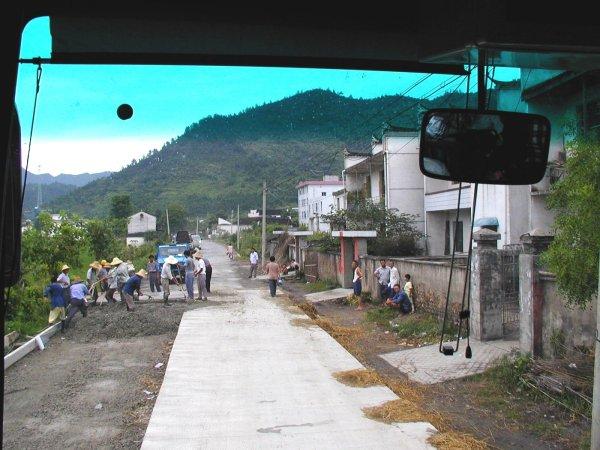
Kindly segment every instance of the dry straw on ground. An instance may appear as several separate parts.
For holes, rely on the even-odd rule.
[[[384,385],[383,381],[376,371],[369,369],[355,369],[353,370],[343,371],[334,373],[333,376],[340,382],[349,386],[356,387],[367,387],[379,385]]]
[[[442,432],[436,434],[428,439],[428,442],[432,445],[441,450],[484,450],[489,447],[483,442],[476,439],[469,435],[453,432]]]

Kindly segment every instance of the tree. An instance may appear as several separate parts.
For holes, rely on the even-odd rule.
[[[97,219],[91,219],[85,224],[85,228],[90,248],[96,260],[100,260],[109,256],[115,253],[115,248],[117,244],[114,229],[109,221]]]
[[[404,213],[398,213],[388,209],[382,204],[374,203],[369,199],[357,197],[352,197],[352,201],[347,210],[338,210],[321,216],[323,220],[329,223],[333,229],[362,230],[376,230],[378,234],[377,238],[368,241],[368,250],[370,254],[393,256],[411,256],[419,253],[418,240],[424,236],[414,226],[415,220],[417,216]]]
[[[132,209],[130,194],[118,194],[111,197],[111,208],[110,215],[115,218],[124,218],[129,217],[132,213],[133,207]]]
[[[565,164],[565,176],[553,185],[548,201],[548,206],[557,212],[555,223],[555,238],[543,256],[544,261],[555,274],[559,291],[566,297],[569,304],[585,307],[597,293],[600,244],[600,228],[597,223],[600,216],[600,140],[597,136],[578,136],[568,146],[568,157]]]
[[[187,217],[187,213],[185,209],[181,204],[177,203],[172,203],[168,205],[169,219],[171,232],[179,230],[184,229],[186,223]]]

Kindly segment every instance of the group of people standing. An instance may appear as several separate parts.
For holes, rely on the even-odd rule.
[[[199,248],[192,254],[190,250],[184,250],[185,262],[185,284],[188,296],[189,299],[194,299],[194,282],[197,281],[198,291],[198,296],[197,300],[207,301],[210,290],[210,278],[212,275],[212,267],[210,263],[203,255]]]
[[[413,300],[414,290],[410,274],[405,274],[403,286],[401,286],[400,274],[393,261],[388,261],[381,259],[379,267],[375,270],[373,274],[376,278],[378,283],[380,299],[385,300],[386,305],[391,307],[398,308],[405,313],[414,312],[414,304]],[[362,280],[364,275],[357,261],[355,259],[352,263],[353,273],[353,285],[354,295],[360,296],[362,292]],[[365,309],[361,301],[359,302],[358,310]]]

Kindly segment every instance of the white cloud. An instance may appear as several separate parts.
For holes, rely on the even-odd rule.
[[[88,172],[117,171],[128,164],[134,159],[138,159],[154,148],[160,149],[169,138],[161,136],[136,138],[131,137],[121,138],[66,140],[34,139],[32,145],[29,163],[29,170],[34,173],[48,173],[55,175],[62,173],[74,174]],[[23,141],[22,146],[22,164],[24,168],[27,156],[27,142]]]

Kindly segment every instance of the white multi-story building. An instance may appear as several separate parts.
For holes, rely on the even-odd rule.
[[[300,182],[297,186],[298,192],[298,205],[299,223],[308,227],[309,231],[329,231],[329,224],[321,221],[320,216],[331,212],[336,206],[333,193],[340,190],[344,184],[335,176],[325,175],[322,180],[309,180]]]
[[[373,141],[370,155],[347,155],[343,174],[345,190],[336,192],[336,206],[341,209],[347,206],[348,194],[359,193],[364,197],[376,203],[384,204],[387,208],[400,213],[416,215],[415,226],[421,232],[425,231],[425,220],[423,203],[424,183],[419,167],[418,136],[417,131],[386,131],[380,141]]]

